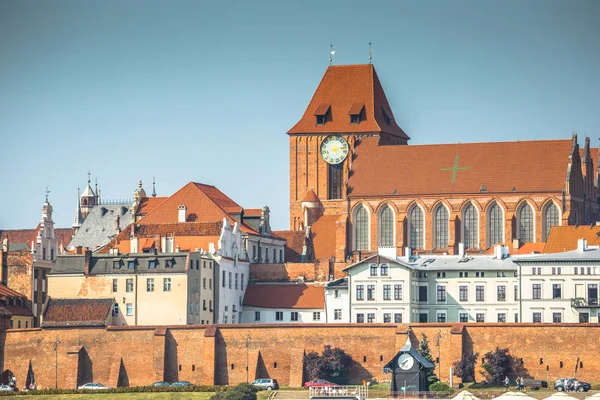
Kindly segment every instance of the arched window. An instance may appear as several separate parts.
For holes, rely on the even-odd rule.
[[[503,242],[503,212],[500,206],[496,202],[488,209],[488,233],[487,231],[488,244],[490,247]]]
[[[464,245],[465,249],[478,249],[478,215],[476,210],[473,204],[469,204],[464,211]]]
[[[559,225],[559,211],[557,206],[552,202],[550,202],[545,209],[544,213],[543,224],[544,222],[543,231],[543,236],[542,241],[545,242],[547,241],[548,237],[551,227]]]
[[[446,208],[442,205],[437,207],[437,208],[434,214],[435,228],[434,227],[435,235],[435,249],[443,249],[448,247],[448,227],[449,223],[448,212]]]
[[[394,218],[392,209],[386,204],[382,208],[380,213],[379,224],[379,242],[380,246],[385,247],[390,247],[394,245],[393,232],[393,226]]]
[[[414,206],[410,212],[409,217],[409,225],[410,240],[409,244],[412,249],[423,249],[423,215],[422,211],[419,206]]]
[[[362,250],[369,249],[369,245],[368,241],[369,235],[369,222],[368,213],[366,209],[361,205],[359,205],[356,211],[355,216],[355,230],[356,250]]]
[[[519,238],[522,243],[534,243],[534,230],[533,211],[531,207],[528,203],[524,203],[519,209],[518,214],[518,226]]]
[[[376,264],[371,264],[370,269],[370,276],[377,276],[378,269],[378,265]]]
[[[380,268],[380,275],[383,276],[388,276],[388,265],[386,264],[382,264]]]

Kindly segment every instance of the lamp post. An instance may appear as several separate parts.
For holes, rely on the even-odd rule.
[[[248,332],[246,339],[246,382],[249,383],[249,345],[251,338],[250,334]]]
[[[439,331],[437,332],[436,338],[437,340],[436,345],[438,349],[438,377],[441,381],[441,363],[440,340],[442,336],[441,335]]]
[[[55,387],[57,390],[58,386],[58,345],[61,343],[58,336],[57,335],[55,342],[54,341],[55,360]]]

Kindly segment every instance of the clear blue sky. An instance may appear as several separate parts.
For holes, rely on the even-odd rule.
[[[595,147],[600,136],[600,1],[238,1],[56,1],[0,0],[0,229],[34,228],[40,219],[45,187],[49,186],[57,227],[70,227],[74,216],[78,185],[84,188],[88,169],[98,180],[104,198],[130,198],[140,178],[149,193],[153,174],[156,178],[158,195],[169,195],[191,180],[215,185],[247,209],[269,204],[275,229],[288,229],[289,196],[288,131],[302,115],[328,64],[329,43],[335,44],[334,64],[368,63],[368,41],[373,42],[373,60],[399,125],[412,137],[412,144],[569,138],[573,130],[590,136]]]

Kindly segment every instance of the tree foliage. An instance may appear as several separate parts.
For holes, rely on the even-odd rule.
[[[475,371],[475,365],[479,355],[479,352],[474,354],[470,354],[465,356],[460,360],[453,363],[453,375],[462,378],[463,382],[474,381]]]
[[[430,362],[435,365],[435,363],[432,355],[427,336],[423,333],[421,340],[419,343],[419,347],[418,351],[424,358]],[[427,378],[428,386],[435,382],[439,381],[435,373],[435,368],[427,369]]]
[[[315,352],[311,352],[304,355],[304,366],[306,374],[309,379],[325,379],[340,384],[345,383],[349,371],[352,364],[352,358],[343,350],[337,347],[333,348],[329,345],[326,345],[321,355]]]
[[[489,382],[498,385],[503,384],[504,378],[513,374],[513,360],[509,353],[509,348],[500,349],[498,346],[494,351],[490,351],[483,356],[484,362],[482,366],[485,375]]]

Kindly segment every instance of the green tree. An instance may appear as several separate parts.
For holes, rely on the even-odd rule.
[[[463,382],[474,381],[475,371],[475,366],[479,353],[471,354],[464,356],[461,360],[453,362],[453,375],[462,378]]]
[[[496,385],[502,385],[505,377],[507,376],[511,376],[513,372],[513,360],[509,353],[509,348],[500,349],[498,346],[496,350],[486,353],[482,358],[486,361],[481,365],[488,381]]]
[[[433,357],[431,354],[431,350],[429,344],[428,337],[424,334],[422,334],[421,342],[420,340],[419,345],[418,351],[424,358],[430,362],[435,365]],[[428,386],[435,382],[439,381],[435,373],[435,368],[427,369],[427,378]]]
[[[321,355],[315,352],[311,352],[304,355],[304,366],[307,378],[312,379],[318,378],[328,380],[340,384],[346,383],[348,373],[352,364],[352,358],[340,348],[332,348],[330,345],[326,345]]]

